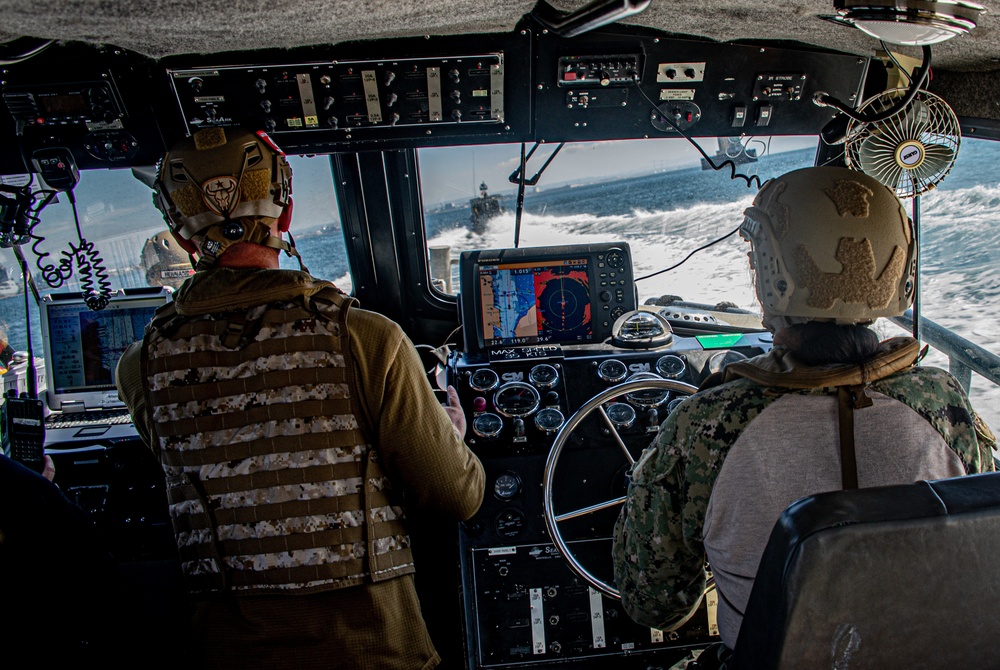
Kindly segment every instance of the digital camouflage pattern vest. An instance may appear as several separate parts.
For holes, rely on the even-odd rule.
[[[172,303],[161,309],[148,328],[143,345],[143,377],[148,380],[147,401],[153,418],[154,442],[166,475],[169,505],[183,572],[191,592],[230,590],[243,594],[324,591],[413,572],[410,541],[403,524],[403,513],[374,451],[359,428],[345,318],[353,301],[329,285],[313,295],[291,292],[287,299],[226,313],[180,314]]]

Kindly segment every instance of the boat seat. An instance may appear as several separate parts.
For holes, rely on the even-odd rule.
[[[893,668],[1000,668],[1000,646],[993,643],[1000,614],[1000,472],[894,486],[825,493],[797,501],[778,519],[762,558],[733,655],[726,667],[735,670]]]

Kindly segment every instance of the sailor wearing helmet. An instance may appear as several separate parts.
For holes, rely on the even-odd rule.
[[[719,592],[718,625],[723,642],[731,649],[735,644],[760,558],[776,520],[789,504],[805,496],[838,489],[909,483],[994,470],[992,435],[974,413],[960,384],[946,371],[917,365],[919,342],[904,336],[883,341],[868,327],[877,317],[901,315],[914,300],[915,247],[912,226],[895,194],[871,177],[845,168],[819,167],[794,171],[764,184],[748,211],[740,234],[751,243],[749,257],[765,326],[774,333],[774,349],[766,355],[728,365],[671,413],[631,472],[628,498],[614,530],[615,577],[627,613],[640,623],[669,632],[693,616],[705,592],[707,558]],[[854,420],[854,435],[841,435],[838,421],[846,414]]]

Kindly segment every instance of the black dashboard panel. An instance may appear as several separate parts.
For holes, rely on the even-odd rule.
[[[816,134],[834,115],[834,110],[816,106],[811,99],[819,90],[851,103],[858,101],[870,62],[864,58],[818,51],[682,39],[621,28],[604,33],[592,33],[582,40],[539,39],[536,55],[536,109],[548,110],[539,116],[534,138],[548,142],[679,136],[674,126],[693,136],[787,135]]]
[[[479,513],[459,529],[468,668],[550,667],[570,662],[581,668],[667,668],[684,655],[690,646],[713,641],[709,611],[705,607],[678,631],[666,633],[634,624],[617,602],[601,595],[568,569],[557,547],[551,542],[542,515],[544,470],[549,452],[561,426],[590,398],[634,376],[672,379],[696,386],[728,359],[755,356],[771,348],[770,333],[727,334],[725,348],[714,348],[720,337],[673,337],[669,344],[651,349],[624,349],[607,344],[524,347],[533,355],[518,357],[481,352],[452,355],[447,380],[456,387],[469,426],[467,441],[483,463],[486,474],[486,495]],[[595,412],[576,427],[565,445],[553,483],[553,505],[557,513],[584,508],[625,495],[628,464],[614,436]],[[660,424],[683,395],[671,392],[616,397],[604,405],[634,459],[653,440]],[[610,533],[621,505],[559,525],[577,558],[597,577],[611,582]]]
[[[6,66],[0,90],[4,104],[0,117],[0,132],[4,132],[4,146],[8,148],[0,157],[0,174],[17,174],[29,171],[35,151],[60,146],[69,150],[80,168],[114,168],[153,164],[163,155],[164,148],[148,89],[151,60],[110,47],[95,47],[78,43],[57,43],[28,60]]]
[[[0,114],[0,129],[10,150],[0,157],[0,174],[23,173],[35,149],[66,146],[82,169],[153,165],[165,148],[201,126],[243,124],[268,131],[288,154],[309,154],[467,144],[575,141],[677,136],[675,125],[693,136],[816,134],[832,116],[832,109],[814,106],[812,96],[821,90],[850,103],[859,100],[870,60],[804,48],[725,44],[675,37],[639,27],[612,27],[570,39],[559,38],[526,21],[515,32],[504,34],[392,39],[281,50],[178,56],[156,60],[109,46],[59,42],[29,58],[6,65],[0,90],[5,104]]]

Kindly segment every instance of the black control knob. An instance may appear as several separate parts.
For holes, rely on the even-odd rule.
[[[611,82],[611,77],[610,73],[606,70],[602,70],[600,77],[600,82],[601,86],[609,86]]]
[[[335,98],[332,96],[326,96],[323,100],[323,109],[328,110],[332,107],[335,102]]]
[[[390,124],[391,126],[395,126],[398,122],[400,119],[400,115],[397,113],[393,113],[390,117]]]
[[[271,100],[262,100],[260,104],[262,110],[266,113],[270,113],[272,106]]]
[[[460,121],[462,116],[462,114],[461,110],[456,109],[452,111],[451,116],[455,121]]]
[[[395,93],[391,93],[387,98],[387,107],[391,107],[397,102],[398,98],[398,97]]]
[[[339,127],[339,121],[337,116],[331,116],[327,119],[327,123],[330,127],[335,129]]]
[[[258,78],[255,82],[255,86],[262,95],[265,91],[267,86],[267,82],[262,78]]]
[[[458,89],[450,91],[450,97],[454,102],[459,103],[461,102],[461,93]]]
[[[197,95],[202,89],[204,84],[204,80],[199,77],[192,77],[188,79],[188,83],[192,89]]]
[[[602,302],[609,302],[612,297],[611,291],[604,290],[599,293],[599,297]]]
[[[460,73],[458,69],[451,69],[448,73],[448,77],[455,83],[460,83]]]
[[[386,71],[384,80],[386,88],[392,84],[396,77],[395,73],[392,71]]]
[[[268,133],[272,133],[276,130],[277,124],[275,120],[271,118],[267,118],[265,122],[265,127]]]

